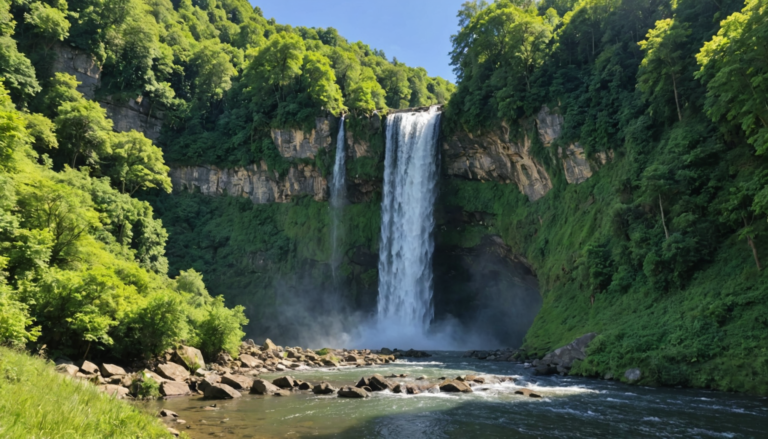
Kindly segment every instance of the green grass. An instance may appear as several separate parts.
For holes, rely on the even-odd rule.
[[[55,372],[51,364],[25,354],[0,347],[0,438],[76,438],[80,439],[95,438],[166,438],[171,437],[159,420],[124,401],[117,400],[97,390],[95,386],[68,378]]]

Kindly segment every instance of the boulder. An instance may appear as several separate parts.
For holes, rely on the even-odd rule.
[[[242,396],[238,391],[227,385],[219,383],[220,384],[214,384],[207,388],[204,392],[205,398],[210,399],[231,399],[238,398]]]
[[[108,364],[102,364],[100,368],[101,375],[106,378],[116,376],[123,376],[127,374],[125,370],[119,366]]]
[[[288,376],[284,376],[276,379],[272,381],[272,384],[280,388],[290,390],[297,386],[296,380],[292,377]]]
[[[370,381],[368,378],[364,377],[362,377],[355,386],[359,388],[368,387],[370,386]]]
[[[170,434],[175,437],[179,437],[180,436],[180,432],[172,428],[168,427],[167,430],[169,433]]]
[[[146,369],[142,371],[140,375],[142,378],[147,377],[152,379],[158,383],[162,383],[162,382],[166,381],[166,379],[155,373],[147,369]]]
[[[409,350],[400,354],[401,357],[408,358],[427,358],[432,356],[432,355],[423,351],[419,351],[412,349]]]
[[[80,367],[80,371],[84,374],[89,375],[94,375],[99,373],[99,368],[95,364],[88,361],[84,361]]]
[[[304,391],[311,390],[313,389],[313,385],[310,383],[306,382],[302,382],[298,387],[299,389]]]
[[[108,385],[102,385],[98,386],[98,389],[103,392],[115,397],[118,399],[122,399],[128,396],[129,390],[121,386],[106,384]]]
[[[221,382],[221,376],[214,374],[209,374],[203,378],[203,380],[199,382],[197,386],[198,390],[204,392],[209,387],[213,385]]]
[[[221,377],[221,383],[225,384],[237,390],[247,390],[251,388],[253,383],[253,379],[240,375],[233,375],[228,373]]]
[[[216,360],[216,362],[218,365],[227,367],[233,360],[233,359],[229,353],[225,352],[221,352],[217,355]]]
[[[391,349],[387,348],[383,348],[380,350],[380,354],[385,355],[390,355],[394,352]]]
[[[181,382],[186,380],[190,375],[189,371],[182,366],[178,364],[174,363],[165,363],[157,366],[156,370],[159,375],[170,380]]]
[[[260,360],[250,355],[245,354],[241,354],[240,359],[241,363],[248,368],[256,368],[261,367],[264,363]]]
[[[471,393],[473,392],[470,386],[463,382],[452,380],[448,380],[450,381],[445,381],[439,384],[439,388],[441,392],[460,393]]]
[[[539,375],[548,375],[556,373],[567,374],[576,360],[584,360],[586,357],[586,350],[589,344],[597,337],[597,333],[590,333],[579,338],[567,345],[547,354],[540,360],[534,361],[535,372]]]
[[[66,374],[70,376],[76,376],[80,369],[76,366],[72,364],[61,364],[57,366],[56,366],[55,370],[60,373]]]
[[[421,376],[415,379],[418,381],[422,380],[426,380],[429,379],[425,376]]]
[[[638,368],[633,368],[635,369],[630,369],[625,372],[624,377],[628,382],[635,382],[639,381],[642,377],[642,371]]]
[[[280,389],[280,388],[265,380],[258,379],[254,381],[250,393],[255,394],[261,395],[278,396],[290,396],[290,391]]]
[[[187,395],[191,393],[189,387],[186,383],[182,382],[172,381],[166,381],[160,384],[160,390],[161,394],[167,397],[180,396]]]
[[[338,390],[338,396],[342,398],[366,398],[370,395],[365,390],[355,387],[350,386],[346,386]]]
[[[516,391],[515,392],[516,395],[522,395],[526,397],[535,398],[541,398],[542,396],[529,389],[527,389],[523,388]]]
[[[194,371],[205,368],[205,362],[201,351],[195,348],[187,346],[182,346],[177,348],[174,354],[173,359],[174,362],[183,366],[189,370]]]
[[[326,395],[335,393],[337,390],[327,382],[322,382],[319,384],[315,385],[313,389],[312,390],[314,394],[319,395]]]
[[[406,393],[405,390],[408,387],[402,384],[396,384],[392,390],[393,393],[397,394]]]
[[[262,351],[268,351],[277,350],[278,348],[270,339],[266,339],[264,343],[261,348]]]
[[[166,409],[162,409],[160,412],[160,417],[178,418],[178,414],[172,411]]]
[[[374,391],[381,391],[390,390],[394,389],[395,385],[391,382],[386,379],[381,375],[375,373],[369,380],[369,387]]]

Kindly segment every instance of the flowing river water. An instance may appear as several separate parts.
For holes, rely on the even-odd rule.
[[[408,374],[408,378],[392,380],[407,383],[422,375],[435,383],[439,378],[470,374],[506,375],[519,377],[516,383],[476,386],[471,394],[431,394],[407,395],[379,392],[364,400],[314,395],[310,392],[296,392],[288,397],[268,397],[244,394],[240,399],[225,401],[207,401],[201,398],[181,398],[147,403],[143,406],[154,411],[164,408],[177,412],[187,423],[176,427],[194,439],[219,437],[228,438],[326,437],[341,438],[598,438],[602,437],[763,438],[768,436],[768,398],[697,390],[635,387],[615,382],[571,377],[539,377],[519,364],[488,362],[462,357],[460,352],[433,352],[434,356],[428,359],[403,361],[378,367],[362,368],[319,369],[291,374],[296,378],[314,383],[326,381],[337,387],[354,384],[362,377],[378,373],[383,375]],[[542,394],[542,399],[527,398],[513,393],[523,386]],[[283,375],[271,374],[261,378],[273,379]],[[215,402],[217,410],[204,409]]]

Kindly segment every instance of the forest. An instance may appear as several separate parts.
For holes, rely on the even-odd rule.
[[[269,132],[279,127],[310,131],[317,117],[348,115],[348,128],[371,144],[375,155],[347,163],[348,175],[373,183],[382,177],[383,135],[365,132],[370,117],[390,110],[444,104],[443,138],[462,132],[480,135],[505,124],[512,142],[531,137],[531,153],[552,179],[552,191],[532,203],[512,184],[442,177],[438,211],[454,208],[491,217],[490,225],[437,234],[437,240],[471,248],[486,234],[499,235],[515,253],[526,258],[538,276],[545,305],[526,338],[521,356],[534,359],[592,330],[601,334],[575,373],[597,377],[640,365],[646,371],[645,384],[680,385],[768,393],[768,284],[765,273],[768,220],[768,5],[765,0],[527,0],[467,1],[459,12],[451,57],[458,84],[406,65],[361,42],[349,42],[334,29],[280,25],[244,0],[0,0],[0,236],[0,342],[75,357],[148,358],[181,341],[199,347],[207,357],[226,349],[233,353],[246,331],[275,310],[274,282],[300,270],[312,283],[327,283],[330,250],[326,204],[302,196],[283,205],[255,205],[244,199],[170,193],[169,167],[192,165],[243,166],[263,162],[280,176],[297,163],[281,156]],[[375,254],[378,244],[380,193],[350,206],[345,213],[347,255]],[[151,101],[151,112],[164,114],[162,134],[156,144],[137,131],[117,132],[98,101],[126,102],[140,97]],[[102,69],[94,102],[80,94],[76,78],[53,70],[62,45],[90,54]],[[352,303],[359,307],[375,298],[376,268],[346,261],[342,266]],[[597,173],[579,185],[568,184],[558,149],[578,144]],[[537,139],[535,117],[544,106],[564,118],[563,134],[547,148]],[[328,178],[335,150],[320,153],[311,163]],[[254,269],[254,254],[268,263]],[[305,290],[304,279],[288,289]]]

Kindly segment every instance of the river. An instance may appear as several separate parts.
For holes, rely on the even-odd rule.
[[[753,438],[768,437],[768,398],[698,390],[636,387],[615,382],[571,377],[537,377],[519,364],[487,362],[462,357],[459,352],[434,352],[430,359],[401,361],[380,367],[362,368],[323,369],[292,373],[295,378],[314,383],[328,381],[337,387],[354,384],[361,376],[403,374],[409,377],[396,381],[411,382],[423,374],[432,382],[439,378],[470,374],[510,375],[519,377],[517,384],[477,385],[473,394],[437,394],[403,395],[388,393],[374,393],[371,398],[363,400],[342,399],[335,396],[316,396],[308,392],[299,392],[289,397],[266,397],[251,395],[228,401],[207,401],[200,398],[183,398],[146,403],[145,407],[154,411],[164,408],[177,412],[187,423],[176,427],[194,439],[215,437],[232,438],[322,437],[347,438],[476,438],[544,437],[581,438],[616,437]],[[513,393],[521,387],[533,389],[542,394],[542,399],[527,398]],[[218,410],[203,409],[215,403]],[[282,375],[272,374],[262,378],[272,379]]]

